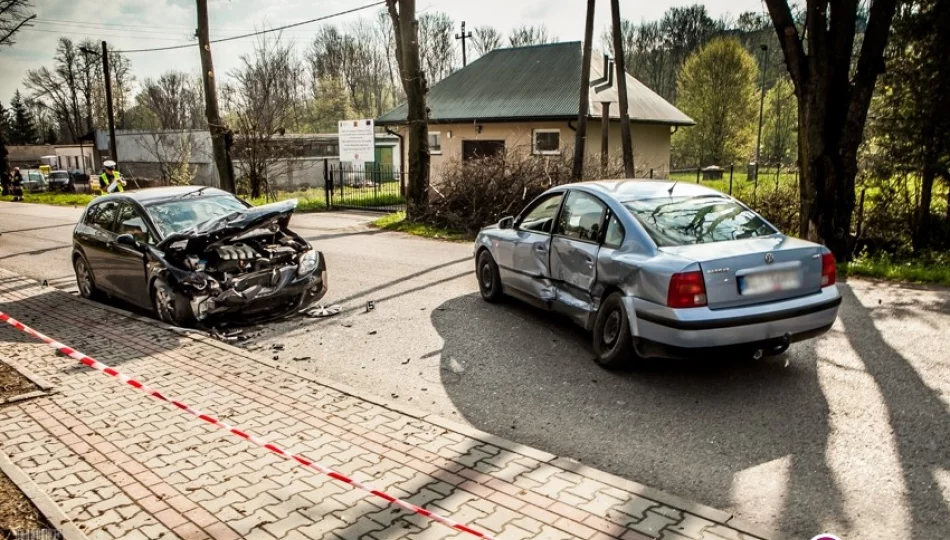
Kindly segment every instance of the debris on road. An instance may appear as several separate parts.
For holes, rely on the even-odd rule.
[[[293,360],[296,361],[306,361],[311,359],[311,357],[309,356],[305,356],[301,357],[294,357]]]
[[[312,318],[324,318],[340,314],[342,311],[342,306],[338,305],[327,306],[319,305],[318,306],[304,310],[300,313]]]

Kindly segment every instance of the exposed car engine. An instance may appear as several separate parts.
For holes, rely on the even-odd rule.
[[[272,299],[287,287],[303,287],[302,293],[281,297],[289,309],[321,297],[326,290],[321,272],[325,269],[320,253],[312,250],[308,242],[287,228],[287,215],[280,215],[231,234],[183,234],[167,243],[165,257],[172,267],[177,267],[175,280],[191,305],[191,311],[199,321],[217,312],[234,308],[251,309],[256,301],[267,302],[271,311],[280,311]]]

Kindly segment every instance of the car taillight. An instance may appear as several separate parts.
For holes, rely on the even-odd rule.
[[[667,306],[673,308],[685,308],[705,306],[707,301],[703,275],[701,271],[691,271],[693,272],[676,273],[671,276],[668,294]]]
[[[821,286],[825,287],[836,284],[836,262],[833,253],[826,253],[822,255],[822,263]]]

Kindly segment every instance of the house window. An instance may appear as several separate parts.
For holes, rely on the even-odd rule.
[[[441,143],[441,132],[429,132],[428,135],[429,153],[438,155],[442,154]]]
[[[535,129],[533,132],[533,153],[543,155],[554,155],[559,154],[560,138],[560,129]]]

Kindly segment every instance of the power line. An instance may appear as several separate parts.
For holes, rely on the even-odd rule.
[[[210,43],[218,43],[242,39],[304,25],[325,20],[378,6],[386,2],[376,2],[374,3],[324,16],[275,28],[220,39],[210,40]],[[133,53],[144,52],[163,51],[187,48],[196,46],[199,43],[191,43],[175,46],[146,49],[120,50],[116,51],[122,53]]]
[[[116,37],[122,39],[133,39],[167,41],[180,41],[180,38],[146,36],[117,35],[110,34],[112,37]],[[33,28],[23,28],[22,31],[29,32],[38,32],[55,34],[66,37],[64,32],[60,30]],[[96,33],[76,32],[74,31],[67,34],[71,36],[80,36],[96,38],[102,38],[104,34]]]

